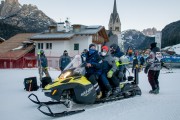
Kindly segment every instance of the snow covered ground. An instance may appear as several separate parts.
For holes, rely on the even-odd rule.
[[[142,96],[138,96],[131,98],[114,102],[107,103],[96,105],[89,106],[87,105],[80,107],[86,109],[86,111],[82,113],[74,115],[61,118],[55,118],[53,119],[68,120],[180,120],[180,77],[180,69],[174,69],[173,72],[175,73],[164,74],[167,70],[162,70],[159,78],[160,84],[160,94],[156,95],[149,94],[150,87],[147,79],[147,75],[141,72],[139,77],[140,79],[140,85],[139,85],[142,90]],[[50,120],[54,118],[48,117],[41,113],[35,108],[39,107],[33,103],[27,98],[30,93],[34,93],[38,95],[41,100],[45,100],[49,99],[44,96],[40,89],[34,92],[27,92],[23,90],[24,86],[23,84],[24,78],[36,76],[38,79],[38,73],[37,69],[0,69],[0,77],[1,75],[0,84],[0,120]],[[60,71],[51,70],[50,74],[54,79],[59,75]],[[54,106],[58,112],[58,105]]]

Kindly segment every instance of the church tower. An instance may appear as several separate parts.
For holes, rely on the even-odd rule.
[[[111,31],[114,32],[112,33],[117,35],[121,33],[121,24],[118,12],[117,11],[116,0],[114,0],[114,2],[113,13],[111,13],[108,27],[110,31],[111,29]]]

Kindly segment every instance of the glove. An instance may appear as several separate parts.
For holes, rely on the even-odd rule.
[[[111,69],[107,74],[108,79],[109,78],[112,78],[113,74],[113,71]]]
[[[48,67],[45,67],[45,70],[48,70]]]

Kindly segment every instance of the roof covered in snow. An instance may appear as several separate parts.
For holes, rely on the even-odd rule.
[[[72,25],[73,27],[73,29],[68,32],[56,32],[58,31],[51,33],[43,33],[35,35],[30,38],[32,40],[69,40],[75,36],[76,35],[96,35],[98,33],[102,34],[100,35],[106,40],[104,41],[108,41],[108,37],[107,35],[104,27],[100,25],[96,25],[88,26],[77,24]]]
[[[35,40],[40,39],[68,39],[72,38],[75,34],[71,33],[58,33],[60,34],[55,33],[53,34],[40,34],[33,36],[29,39],[33,40],[37,39]]]

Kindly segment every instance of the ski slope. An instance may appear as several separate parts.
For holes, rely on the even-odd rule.
[[[24,86],[23,84],[24,78],[36,76],[38,78],[38,69],[0,69],[0,77],[1,75],[0,84],[0,120],[50,120],[54,119],[61,120],[180,120],[180,78],[180,69],[173,69],[173,73],[166,73],[166,70],[162,70],[159,78],[160,84],[160,94],[156,95],[149,94],[150,86],[148,82],[147,75],[141,72],[139,76],[140,80],[140,84],[139,85],[142,91],[142,96],[136,96],[132,98],[122,100],[113,102],[88,106],[90,105],[75,105],[81,108],[85,108],[86,110],[85,112],[70,116],[59,118],[54,118],[46,116],[37,110],[38,105],[34,104],[27,98],[30,93],[34,93],[34,94],[38,95],[41,100],[51,100],[43,95],[40,89],[34,92],[28,92],[23,90]],[[54,70],[50,70],[50,74],[54,79],[58,76],[60,72]],[[55,111],[59,111],[64,107],[57,105],[52,107]]]

